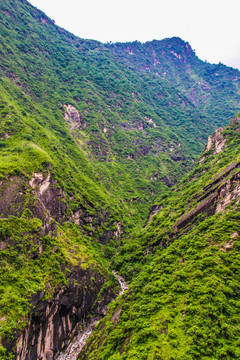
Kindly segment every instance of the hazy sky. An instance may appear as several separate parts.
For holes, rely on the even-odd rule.
[[[142,42],[174,36],[178,36],[189,43],[201,59],[214,63],[222,62],[227,65],[240,68],[240,0],[234,0],[130,0],[30,0],[29,2],[43,11],[60,26],[82,38],[94,39],[102,42],[113,41],[118,41],[122,42],[138,40]]]

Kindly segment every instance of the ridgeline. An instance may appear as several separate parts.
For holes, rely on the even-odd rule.
[[[24,0],[0,0],[1,41],[0,106],[1,122],[0,137],[0,357],[4,360],[56,359],[78,329],[86,327],[95,319],[102,319],[78,359],[239,359],[238,341],[239,293],[238,224],[239,172],[239,117],[235,117],[227,127],[215,130],[227,124],[240,110],[240,72],[221,64],[216,65],[201,61],[188,43],[178,38],[129,43],[103,44],[97,41],[80,39],[58,26],[42,12]],[[129,289],[114,302],[119,292],[119,284],[111,270],[117,270],[130,284]]]

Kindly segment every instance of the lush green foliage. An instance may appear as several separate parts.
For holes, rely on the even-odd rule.
[[[240,355],[239,345],[240,279],[239,237],[240,219],[239,195],[233,196],[231,202],[222,211],[212,210],[227,197],[238,190],[239,180],[234,181],[239,173],[239,120],[227,127],[223,133],[226,140],[224,151],[213,156],[214,147],[202,155],[206,158],[202,165],[198,165],[173,191],[171,195],[161,203],[163,208],[152,219],[142,231],[122,249],[123,274],[127,275],[133,265],[139,270],[139,263],[142,262],[140,274],[133,279],[129,291],[117,302],[113,304],[108,315],[98,326],[91,343],[78,359],[238,359]],[[198,205],[212,183],[211,193],[220,194],[220,190],[232,180],[232,184],[227,193],[222,192],[214,206],[209,203],[209,207],[195,216],[182,228],[175,225],[182,215],[188,213]],[[235,160],[237,165],[230,171],[226,171]],[[116,319],[116,314],[121,310],[120,317]],[[214,186],[216,179],[220,180]]]
[[[80,265],[84,268],[95,268],[105,274],[108,265],[104,258],[110,256],[113,250],[111,244],[104,246],[98,242],[105,239],[105,234],[110,231],[114,233],[117,223],[123,215],[123,211],[119,207],[116,200],[112,198],[102,186],[86,156],[77,150],[75,143],[70,135],[65,137],[63,143],[60,138],[46,127],[36,121],[42,118],[37,112],[37,108],[31,107],[36,111],[35,118],[31,117],[22,111],[15,103],[8,100],[5,92],[3,89],[1,110],[2,120],[2,137],[0,157],[1,171],[1,180],[8,183],[14,183],[19,178],[24,185],[23,207],[18,211],[16,200],[11,197],[6,199],[1,192],[1,203],[12,201],[11,210],[16,216],[1,219],[0,223],[1,255],[1,281],[0,285],[1,299],[1,336],[9,335],[12,330],[24,326],[32,295],[43,289],[46,297],[51,296],[58,287],[67,282],[68,274],[75,266]],[[57,187],[64,189],[68,220],[70,220],[73,212],[80,209],[93,219],[91,227],[87,222],[83,223],[81,229],[76,225],[66,223],[61,226],[55,222],[58,230],[51,234],[44,237],[41,233],[42,229],[42,223],[40,219],[34,217],[28,207],[32,200],[32,193],[28,183],[34,171],[41,172],[50,172],[57,181]],[[25,104],[30,106],[29,99],[25,98]]]
[[[199,111],[182,93],[174,88],[169,81],[143,73],[139,74],[129,69],[116,59],[110,48],[98,42],[79,39],[58,27],[44,14],[24,1],[2,1],[1,28],[2,76],[2,85],[11,95],[12,99],[28,116],[33,117],[33,113],[38,113],[37,122],[54,133],[56,137],[69,138],[68,124],[64,118],[64,104],[71,104],[79,111],[82,125],[74,134],[76,141],[88,157],[101,181],[115,197],[120,197],[122,201],[128,201],[138,220],[144,216],[157,195],[166,189],[165,184],[170,185],[176,182],[184,172],[192,166],[192,159],[196,157],[215,125],[204,110]],[[199,64],[205,65],[199,59]]]
[[[120,302],[112,305],[112,312],[121,307],[120,321],[113,325],[110,313],[98,329],[95,345],[100,348],[99,359],[138,358],[197,358],[204,355],[214,358],[237,358],[238,270],[238,242],[226,253],[220,249],[237,229],[239,219],[237,210],[227,212],[227,216],[216,215],[210,219],[199,216],[188,233],[174,233],[173,226],[185,211],[193,209],[197,202],[193,195],[203,196],[202,191],[214,175],[235,159],[239,150],[238,135],[233,126],[225,130],[228,141],[223,158],[221,153],[216,157],[209,150],[207,160],[198,166],[171,193],[169,187],[177,182],[193,165],[209,134],[239,107],[239,72],[221,65],[215,66],[201,62],[186,44],[177,38],[146,44],[135,43],[130,45],[136,54],[132,57],[126,53],[126,44],[105,45],[95,41],[80,39],[58,27],[47,16],[24,0],[0,0],[1,10],[0,49],[2,57],[0,79],[0,177],[1,187],[0,242],[1,249],[0,270],[1,337],[11,337],[14,330],[24,328],[30,308],[32,296],[42,289],[46,298],[68,281],[68,276],[74,268],[95,269],[109,279],[109,262],[129,280],[133,280],[132,289]],[[30,211],[39,199],[30,185],[34,173],[51,176],[53,186],[63,194],[61,200],[66,210],[63,215],[50,218],[49,223],[54,229],[45,233],[40,214]],[[149,208],[154,202],[163,209],[140,231],[147,219]],[[66,109],[71,104],[78,115],[78,119],[66,119]],[[210,326],[213,332],[206,343],[206,331]],[[216,244],[205,234],[208,226]],[[156,70],[151,57],[149,51],[157,57]],[[111,278],[104,286],[117,287]],[[184,61],[179,63],[173,52],[179,53]],[[103,329],[104,334],[99,344],[97,336]],[[81,222],[74,221],[76,213],[80,214]],[[221,109],[216,103],[221,93]],[[171,51],[163,57],[162,48]],[[91,357],[98,356],[98,350],[93,350]],[[0,356],[4,358],[4,349],[0,346]],[[219,299],[214,295],[223,289]],[[202,331],[198,326],[204,317]],[[9,205],[9,214],[5,210],[5,204]],[[196,298],[196,280],[199,284]],[[202,305],[213,300],[208,307]],[[228,275],[229,285],[224,270]]]
[[[198,110],[208,118],[208,122],[213,124],[217,127],[227,123],[239,110],[239,98],[240,78],[238,69],[230,68],[222,64],[212,64],[200,60],[187,42],[175,37],[176,38],[165,39],[161,41],[154,40],[143,44],[139,42],[108,44],[108,48],[122,61],[132,69],[140,73],[147,73],[149,77],[153,79],[160,78],[168,81],[184,94],[188,100],[196,106]],[[181,133],[182,129],[176,129],[177,133]]]

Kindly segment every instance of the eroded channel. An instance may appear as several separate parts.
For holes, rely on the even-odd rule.
[[[93,317],[88,325],[79,330],[71,342],[64,351],[59,354],[56,358],[56,360],[76,360],[87,340],[90,336],[95,326],[100,320],[100,318],[95,318]],[[117,274],[116,271],[112,271],[112,272],[117,279],[119,283],[121,290],[118,295],[118,296],[123,295],[124,291],[128,289],[128,285],[124,279],[124,278]]]

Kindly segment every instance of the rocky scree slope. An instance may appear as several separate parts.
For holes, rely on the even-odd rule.
[[[173,190],[170,196],[159,204],[159,210],[139,234],[131,239],[132,248],[142,248],[142,252],[135,252],[136,257],[127,254],[128,249],[127,245],[122,251],[123,263],[128,255],[133,267],[142,257],[142,268],[138,276],[134,278],[129,289],[122,298],[114,303],[104,319],[99,324],[92,337],[80,354],[79,359],[197,359],[238,359],[240,355],[239,348],[239,305],[240,283],[239,270],[240,266],[239,249],[240,210],[239,206],[240,184],[239,136],[240,126],[240,115],[231,120],[230,125],[217,131],[210,139],[201,159],[192,172],[181,181]]]

